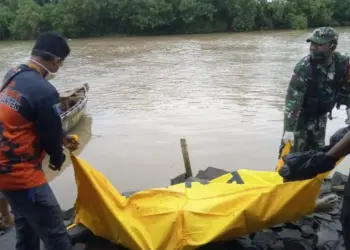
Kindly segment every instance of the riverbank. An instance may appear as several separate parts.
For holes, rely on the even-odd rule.
[[[158,39],[177,37],[189,37],[196,38],[197,36],[210,35],[216,36],[219,35],[224,35],[222,36],[231,35],[253,34],[274,35],[272,34],[290,33],[301,34],[307,32],[312,32],[316,28],[321,26],[317,26],[313,27],[309,27],[301,29],[280,28],[278,29],[259,29],[247,31],[219,31],[205,32],[183,33],[153,33],[129,34],[113,33],[100,35],[90,36],[85,36],[75,37],[65,36],[68,41],[84,40],[88,39],[92,41],[100,39],[113,39],[136,38],[144,39],[151,38],[160,38]],[[37,35],[33,38],[25,39],[16,39],[12,37],[9,37],[0,41],[5,44],[7,43],[11,44],[13,42],[35,42]],[[339,32],[350,29],[350,25],[342,26],[337,25],[335,26],[330,26],[334,28]]]
[[[350,9],[350,4],[341,0],[334,0],[330,6],[328,0],[319,0],[317,5],[306,5],[297,0],[277,1],[267,1],[245,0],[220,2],[213,0],[200,1],[196,0],[161,0],[157,1],[145,0],[141,4],[136,0],[109,1],[105,2],[93,0],[84,3],[80,0],[49,1],[45,0],[28,0],[24,3],[8,1],[0,5],[0,10],[3,14],[0,20],[0,39],[11,37],[15,39],[34,39],[41,31],[56,30],[70,38],[102,36],[108,34],[187,34],[232,31],[247,31],[273,29],[304,29],[308,27],[349,25],[350,19],[345,13]]]

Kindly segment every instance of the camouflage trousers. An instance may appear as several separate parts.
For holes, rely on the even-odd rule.
[[[327,120],[327,116],[323,116],[316,119],[310,119],[306,122],[304,126],[300,128],[298,132],[295,133],[294,138],[294,144],[290,152],[301,152],[311,150],[317,150],[322,149],[325,145],[325,140]],[[285,145],[282,138],[279,153],[279,157]],[[283,133],[284,134],[285,130]]]

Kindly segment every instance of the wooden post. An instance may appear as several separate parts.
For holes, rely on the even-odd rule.
[[[186,175],[186,178],[189,178],[193,176],[190,162],[188,150],[187,146],[186,139],[180,139],[181,148],[184,162]]]

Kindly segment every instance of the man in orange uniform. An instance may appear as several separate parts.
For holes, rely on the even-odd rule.
[[[72,246],[62,216],[61,209],[52,190],[48,184],[42,168],[42,161],[47,153],[50,157],[50,168],[59,171],[65,160],[63,145],[73,150],[77,149],[78,143],[62,129],[62,124],[59,110],[60,104],[58,91],[48,81],[53,78],[70,52],[70,49],[65,39],[56,33],[50,32],[41,35],[34,45],[29,62],[12,69],[7,73],[0,91],[0,189],[10,204],[14,214],[17,239],[16,250],[40,250],[40,238],[43,242],[47,250],[71,250]]]

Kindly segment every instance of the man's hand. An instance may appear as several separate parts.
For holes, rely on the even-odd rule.
[[[286,131],[283,136],[283,141],[285,145],[286,143],[287,145],[288,141],[290,141],[292,146],[294,145],[294,132]]]
[[[78,136],[76,135],[66,135],[63,139],[63,144],[68,150],[73,151],[77,150],[79,146],[80,142],[78,140]]]
[[[64,153],[63,152],[59,155],[54,155],[50,157],[49,165],[48,166],[51,170],[55,171],[59,171],[61,170],[61,166],[62,166],[66,159],[66,157]]]
[[[292,153],[288,155],[283,158],[285,164],[284,164],[279,171],[279,175],[283,178],[285,182],[290,181],[304,180],[311,179],[315,177],[319,174],[327,172],[331,170],[335,167],[336,163],[339,159],[334,157],[328,156],[325,152],[311,151]]]

